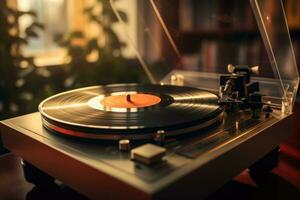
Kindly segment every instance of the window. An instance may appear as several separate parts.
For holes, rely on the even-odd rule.
[[[37,32],[39,36],[36,38],[31,38],[28,45],[22,48],[22,53],[26,55],[34,55],[36,58],[35,62],[38,66],[49,65],[61,64],[63,60],[64,51],[53,41],[54,36],[59,33],[64,33],[69,31],[68,8],[68,0],[18,0],[17,2],[17,6],[19,10],[24,11],[33,10],[37,15],[37,21],[45,25],[45,30],[38,30]],[[20,19],[19,23],[20,29],[20,34],[22,35],[28,25],[32,22],[32,18],[29,16],[25,16]]]
[[[37,38],[30,39],[29,44],[22,49],[22,53],[26,55],[34,56],[36,65],[40,66],[59,65],[67,62],[66,55],[66,51],[55,43],[54,38],[56,34],[67,33],[75,30],[84,32],[86,35],[91,37],[100,36],[101,32],[98,31],[94,24],[89,24],[87,18],[83,13],[84,8],[97,2],[96,0],[21,0],[17,0],[17,8],[22,11],[26,11],[31,10],[37,13],[37,21],[45,25],[45,29],[38,31],[39,37]],[[132,31],[137,31],[136,12],[136,5],[129,5],[125,4],[120,1],[119,5],[120,9],[127,13],[129,21],[128,25]],[[24,33],[26,27],[30,24],[32,19],[29,17],[24,16],[19,20],[20,28],[20,35]],[[130,47],[124,50],[124,55],[131,58],[134,54]],[[117,25],[113,27],[116,32],[121,32],[123,27]],[[120,34],[121,40],[125,40]]]

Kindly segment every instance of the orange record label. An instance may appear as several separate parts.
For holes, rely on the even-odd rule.
[[[101,99],[100,103],[104,106],[106,107],[117,108],[129,108],[127,109],[134,108],[141,108],[155,105],[159,103],[160,103],[161,99],[157,96],[149,94],[146,94],[139,93],[135,94],[126,94],[109,96],[102,99]]]

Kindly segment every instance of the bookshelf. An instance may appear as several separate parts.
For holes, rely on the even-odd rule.
[[[271,69],[267,54],[252,12],[250,2],[248,1],[233,0],[229,3],[225,0],[204,0],[200,1],[194,0],[174,0],[170,1],[161,1],[160,8],[175,40],[183,56],[183,68],[190,70],[197,70],[209,72],[216,72],[223,73],[226,69],[220,66],[225,66],[229,63],[236,64],[258,65],[262,66],[261,76],[272,77],[273,73]],[[283,0],[284,5],[292,39],[298,65],[300,64],[300,0]],[[271,2],[267,6],[273,10]],[[170,12],[173,15],[170,17]]]

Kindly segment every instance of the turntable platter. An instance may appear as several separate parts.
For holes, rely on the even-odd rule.
[[[218,96],[209,92],[194,88],[188,87],[165,85],[117,84],[119,85],[95,86],[73,90],[55,95],[43,101],[39,106],[39,110],[42,116],[44,126],[48,129],[57,133],[69,136],[90,139],[104,139],[108,140],[129,139],[149,139],[153,138],[156,132],[161,130],[165,131],[167,136],[175,136],[210,126],[221,120],[222,113],[222,109],[218,104]]]

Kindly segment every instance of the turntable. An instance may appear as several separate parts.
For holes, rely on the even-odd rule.
[[[149,79],[152,84],[119,84],[81,88],[55,95],[41,102],[38,112],[2,121],[1,132],[5,147],[24,159],[24,170],[27,180],[41,187],[45,187],[56,179],[66,184],[91,199],[174,199],[182,198],[197,199],[205,197],[220,187],[247,167],[251,176],[259,185],[278,163],[279,146],[282,140],[288,136],[299,79],[295,58],[285,18],[283,6],[281,0],[249,0],[249,6],[255,21],[253,30],[264,45],[263,48],[269,61],[249,58],[246,65],[234,57],[229,58],[234,64],[218,66],[210,65],[199,67],[203,57],[194,65],[186,62],[187,58],[182,53],[182,46],[178,45],[184,37],[182,32],[174,28],[163,8],[172,7],[171,1],[143,1],[138,2],[137,17],[139,36],[133,35],[119,11],[118,2],[110,2],[123,30],[123,38],[127,40]],[[247,23],[232,13],[226,19],[227,26],[224,32],[238,34],[241,46],[245,44],[242,40],[249,37],[249,32],[238,31],[233,25]],[[216,13],[211,12],[207,16],[212,24],[224,24],[223,18],[216,17]],[[135,5],[133,0],[121,0],[128,5]],[[226,40],[226,34],[219,36]],[[221,52],[221,47],[213,46]]]

